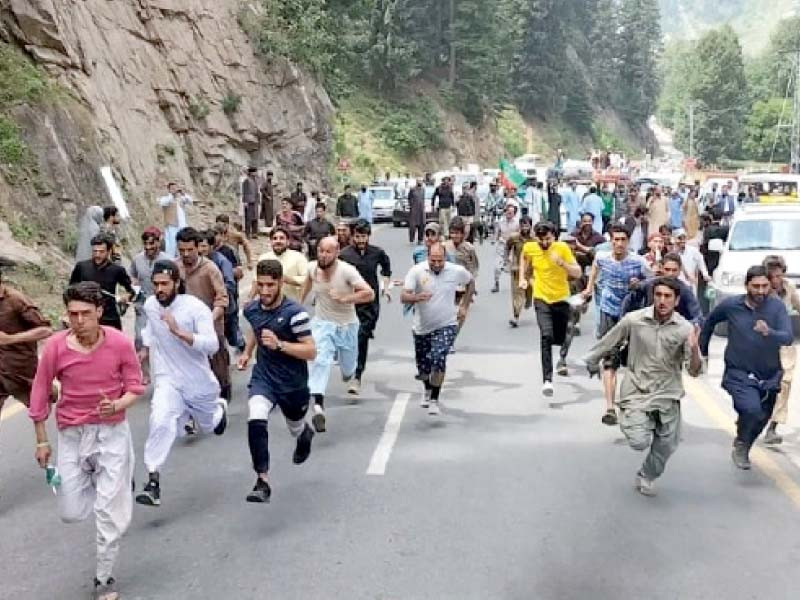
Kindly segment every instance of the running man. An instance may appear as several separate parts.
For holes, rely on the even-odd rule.
[[[473,244],[465,239],[467,235],[467,224],[458,216],[452,219],[450,225],[450,239],[444,243],[446,255],[453,257],[453,262],[463,267],[473,276],[471,284],[457,294],[456,302],[460,304],[461,294],[467,294],[474,297],[475,293],[475,283],[479,270],[479,260]],[[467,315],[467,308],[458,310],[458,332],[463,328]]]
[[[339,259],[339,244],[335,238],[329,237],[321,240],[318,245],[318,259],[309,264],[308,276],[301,295],[303,304],[312,290],[316,300],[316,313],[310,325],[316,347],[316,357],[310,366],[309,381],[310,392],[314,400],[312,422],[317,432],[326,432],[326,417],[324,411],[324,398],[334,357],[337,353],[343,380],[348,383],[355,374],[357,368],[359,323],[355,306],[373,302],[376,294],[353,266]]]
[[[149,424],[149,433],[144,449],[144,462],[148,472],[148,482],[135,500],[140,504],[160,507],[160,470],[167,458],[179,431],[183,431],[190,418],[201,432],[223,434],[227,425],[227,402],[220,397],[220,386],[210,367],[209,358],[218,351],[219,343],[210,309],[198,298],[180,292],[180,269],[171,259],[155,262],[151,276],[154,293],[145,303],[144,308],[147,324],[143,332],[144,350],[139,354],[143,362],[149,358],[154,386]]]
[[[83,282],[68,287],[63,295],[70,329],[56,333],[45,344],[31,392],[29,415],[34,422],[36,439],[36,459],[41,468],[49,466],[52,456],[46,425],[51,409],[51,390],[55,378],[61,382],[61,397],[55,406],[58,431],[57,469],[61,477],[61,485],[57,487],[60,517],[66,523],[83,521],[94,511],[96,522],[97,563],[94,584],[95,599],[116,600],[118,596],[113,573],[121,538],[131,521],[133,500],[131,492],[135,461],[130,430],[125,412],[144,392],[140,367],[132,341],[114,328],[100,324],[104,308],[104,299],[100,285],[94,282]]]
[[[361,276],[371,287],[375,295],[374,300],[368,303],[356,305],[356,312],[360,324],[358,334],[358,356],[355,374],[348,387],[348,393],[357,396],[360,392],[362,375],[365,369],[368,355],[369,342],[374,336],[374,332],[380,313],[380,298],[382,294],[387,303],[391,302],[391,263],[388,255],[382,248],[369,244],[371,225],[365,220],[357,220],[353,226],[353,244],[341,250],[340,259],[350,264],[356,268]],[[383,292],[378,279],[378,271],[379,267],[383,281]]]
[[[529,266],[532,273],[534,306],[540,333],[540,341],[543,384],[542,389],[543,395],[549,397],[553,395],[553,373],[552,350],[553,345],[561,346],[560,358],[557,367],[559,375],[564,376],[568,374],[566,359],[569,349],[566,343],[568,326],[570,322],[571,308],[567,301],[571,295],[569,281],[580,277],[581,269],[567,244],[556,240],[557,233],[555,225],[549,222],[540,222],[534,228],[535,241],[526,242],[522,252],[518,286],[525,290],[529,284],[527,274]]]
[[[629,348],[627,371],[621,384],[619,406],[621,430],[634,450],[649,451],[635,479],[635,488],[645,496],[655,496],[655,480],[663,474],[667,461],[677,448],[680,440],[681,416],[680,400],[684,395],[682,376],[683,365],[687,363],[689,375],[697,377],[703,368],[698,341],[699,327],[690,323],[676,312],[681,288],[675,278],[660,278],[654,283],[654,305],[628,314],[591,349],[585,360],[591,374],[599,373],[599,361],[627,341]]]
[[[285,296],[282,290],[283,274],[281,263],[276,260],[265,260],[258,263],[256,271],[257,299],[245,306],[244,315],[250,326],[245,350],[238,362],[239,370],[246,369],[257,346],[256,363],[252,372],[249,387],[248,441],[253,465],[257,478],[253,489],[246,497],[247,502],[262,503],[269,502],[271,493],[268,477],[270,462],[268,443],[268,417],[276,406],[282,410],[290,434],[297,439],[293,460],[294,464],[302,464],[309,456],[314,433],[305,421],[309,403],[308,362],[316,359],[316,349],[310,326],[310,318],[304,307]]]
[[[439,242],[429,248],[428,261],[413,266],[406,275],[401,302],[415,306],[413,329],[416,365],[418,373],[424,385],[424,392],[421,406],[428,409],[428,415],[440,415],[439,399],[446,372],[446,360],[457,334],[457,318],[459,310],[466,312],[472,299],[469,294],[464,294],[459,306],[455,301],[457,289],[470,285],[474,279],[465,268],[445,261],[445,247]]]
[[[721,387],[731,395],[735,409],[738,414],[736,436],[732,452],[732,460],[737,467],[744,470],[750,469],[749,450],[770,420],[783,377],[780,354],[781,348],[792,344],[794,340],[790,319],[783,301],[772,294],[767,270],[761,265],[749,268],[745,277],[746,294],[730,297],[719,303],[708,316],[700,337],[700,348],[703,356],[707,357],[711,336],[717,324],[726,322],[728,326],[728,338],[724,356],[725,368]]]
[[[592,297],[596,284],[599,288],[599,297],[594,300],[599,308],[598,339],[602,338],[620,320],[622,313],[622,303],[632,287],[647,278],[648,269],[643,257],[628,252],[630,233],[623,225],[615,224],[610,227],[611,251],[598,251],[595,257],[587,285],[582,294],[587,299]],[[606,410],[601,420],[605,424],[611,426],[618,424],[615,408],[616,380],[616,371],[624,365],[627,355],[627,346],[610,350],[604,361],[603,378]]]
[[[494,286],[491,291],[496,294],[500,289],[500,278],[502,271],[506,269],[507,265],[507,243],[511,236],[520,231],[520,221],[517,215],[518,207],[517,203],[507,202],[503,215],[499,220],[497,224],[496,241],[496,253],[494,273]]]
[[[510,327],[517,328],[523,308],[530,308],[532,304],[532,285],[522,289],[519,285],[520,275],[520,265],[522,250],[526,243],[533,240],[532,233],[532,220],[528,215],[519,219],[520,228],[519,232],[512,234],[506,243],[507,261],[509,266],[512,304],[512,319],[508,321]],[[527,278],[530,273],[524,274]]]
[[[299,302],[302,289],[307,277],[308,267],[308,262],[305,256],[300,252],[289,248],[290,233],[282,227],[278,226],[272,229],[270,233],[271,250],[259,256],[258,261],[259,263],[265,260],[278,260],[282,266],[283,278],[282,295]],[[250,302],[258,296],[257,286],[254,281],[249,297]]]

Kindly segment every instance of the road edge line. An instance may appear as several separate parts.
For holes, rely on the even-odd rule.
[[[366,475],[381,476],[385,474],[386,468],[398,436],[399,432],[410,397],[410,393],[406,392],[400,392],[396,396],[386,421],[383,432],[373,453],[368,467],[366,471]]]

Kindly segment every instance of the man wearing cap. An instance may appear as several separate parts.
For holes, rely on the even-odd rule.
[[[150,506],[160,506],[160,471],[178,434],[192,418],[200,431],[222,435],[227,425],[227,402],[220,397],[220,386],[209,365],[209,359],[220,349],[211,310],[198,298],[182,293],[179,267],[170,260],[159,260],[152,267],[151,283],[154,292],[143,305],[147,323],[143,333],[144,353],[149,356],[154,384],[148,435],[144,450],[144,460],[148,473],[148,482],[136,499],[139,504]]]
[[[145,229],[141,237],[144,249],[133,258],[129,269],[129,273],[133,284],[139,287],[139,291],[134,298],[135,322],[135,345],[137,352],[142,350],[142,331],[147,323],[143,309],[145,301],[155,292],[151,281],[152,269],[156,261],[171,260],[169,256],[160,250],[162,232],[156,227],[152,226]],[[143,371],[147,372],[146,363],[142,363]],[[145,381],[149,377],[145,375]]]
[[[694,246],[687,244],[687,234],[685,230],[681,228],[674,231],[674,235],[676,242],[676,251],[681,257],[683,269],[682,267],[681,279],[690,285],[696,292],[699,277],[702,277],[706,283],[711,279],[704,259],[698,248]]]
[[[247,171],[247,176],[242,183],[242,189],[241,194],[244,211],[244,217],[245,235],[251,239],[257,237],[259,228],[258,223],[258,218],[259,214],[258,209],[260,204],[259,199],[260,194],[257,173],[257,168],[250,166]]]

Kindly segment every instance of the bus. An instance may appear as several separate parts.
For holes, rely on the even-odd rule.
[[[800,174],[770,173],[753,173],[739,176],[739,191],[749,192],[752,187],[760,203],[771,204],[799,203],[798,190],[800,186]]]

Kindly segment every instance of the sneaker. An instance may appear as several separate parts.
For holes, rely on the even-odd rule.
[[[253,488],[246,497],[246,502],[257,503],[270,503],[271,489],[268,483],[259,477],[258,478]]]
[[[195,421],[193,417],[190,417],[186,424],[184,426],[184,430],[187,435],[195,435],[197,432],[197,426]]]
[[[775,428],[768,428],[764,435],[764,443],[768,445],[777,445],[781,444],[783,440],[781,436],[777,432]]]
[[[441,412],[438,400],[436,401],[430,400],[428,408],[428,415],[433,416],[440,416]]]
[[[150,479],[141,493],[137,495],[135,499],[138,504],[149,506],[160,506],[160,485],[157,481]]]
[[[646,478],[640,474],[637,474],[635,481],[635,489],[641,494],[648,497],[653,497],[657,495],[655,487],[655,482]]]
[[[548,381],[545,381],[542,387],[542,394],[546,397],[552,397],[554,393],[554,388],[552,382]]]
[[[431,398],[431,391],[429,390],[424,390],[420,404],[421,408],[428,408],[430,404]]]
[[[116,587],[116,580],[111,576],[104,584],[96,578],[94,580],[93,600],[118,600],[120,597]]]
[[[306,423],[303,432],[298,436],[295,450],[293,456],[293,463],[297,465],[301,464],[306,461],[309,455],[310,455],[312,442],[314,436],[314,432]]]
[[[326,418],[323,409],[315,405],[315,413],[312,417],[312,424],[317,433],[326,432]]]
[[[738,440],[735,440],[731,456],[733,462],[737,468],[744,470],[748,470],[752,467],[749,458],[749,450],[746,444]]]
[[[497,293],[500,291],[499,282],[495,282],[495,284],[493,288],[491,290],[492,293]]]
[[[516,319],[512,319],[508,321],[510,328],[518,328],[518,320]]]
[[[561,359],[557,364],[557,374],[560,376],[568,376],[568,371],[567,364],[565,360],[566,359]]]
[[[350,383],[347,390],[348,394],[355,396],[357,396],[360,394],[361,384],[360,380],[356,378],[353,378]]]
[[[217,401],[223,410],[222,418],[213,431],[217,435],[221,435],[225,432],[227,425],[227,416],[228,404],[225,399],[219,398]]]
[[[601,422],[606,425],[611,426],[617,425],[618,422],[616,413],[614,409],[608,409],[601,419]]]

